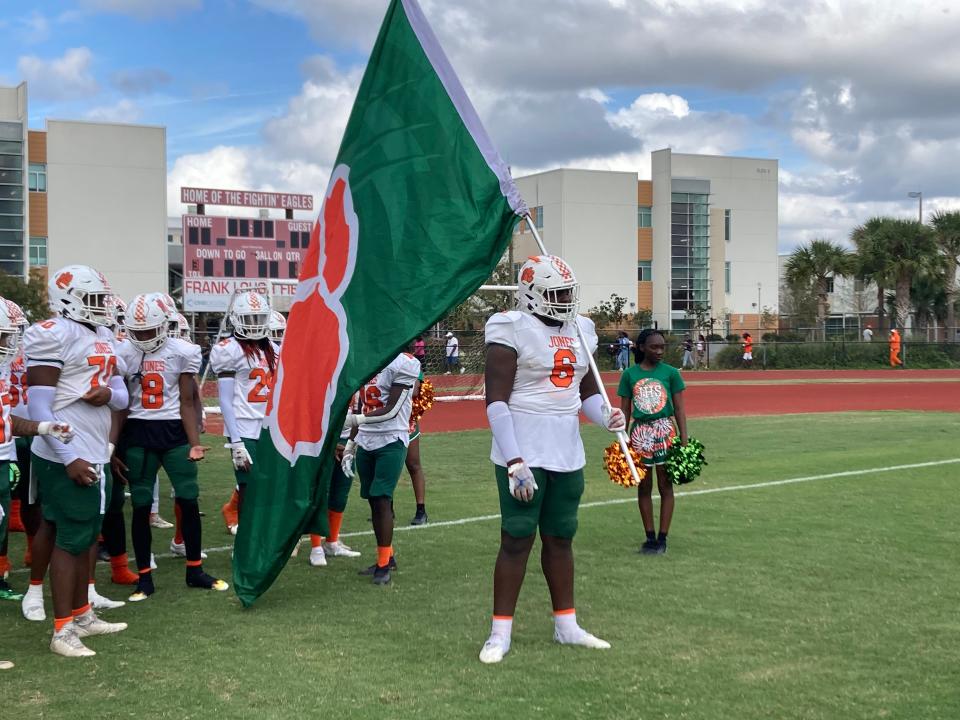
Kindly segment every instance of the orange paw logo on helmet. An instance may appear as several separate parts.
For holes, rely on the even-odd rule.
[[[73,275],[69,272],[64,272],[56,277],[55,282],[58,288],[63,289],[67,288],[73,280]]]
[[[532,267],[526,267],[523,272],[520,279],[522,283],[530,283],[534,279],[535,273]]]

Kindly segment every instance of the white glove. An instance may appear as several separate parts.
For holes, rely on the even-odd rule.
[[[236,470],[248,470],[252,467],[253,461],[242,440],[232,441],[224,445],[224,447],[231,450],[232,462]]]
[[[70,442],[74,437],[75,434],[70,425],[67,423],[56,421],[42,421],[38,423],[37,435],[49,435],[65,444]]]
[[[608,405],[603,405],[603,416],[604,426],[611,432],[618,433],[626,430],[626,419],[622,410]]]
[[[356,443],[353,439],[347,441],[342,454],[341,467],[342,471],[346,477],[351,478],[354,476],[354,468],[353,468],[356,452]]]
[[[538,489],[533,473],[523,461],[519,461],[514,463],[508,467],[509,485],[509,492],[516,499],[522,502],[529,502],[533,499],[535,491]]]
[[[348,411],[344,423],[344,429],[351,429],[359,427],[360,423],[359,419],[363,416]]]

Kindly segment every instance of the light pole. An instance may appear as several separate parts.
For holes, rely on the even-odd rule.
[[[922,191],[917,191],[915,192],[908,192],[908,197],[918,199],[918,218],[921,225],[923,221],[922,200]]]
[[[761,335],[763,330],[761,324],[761,315],[762,311],[761,300],[761,289],[762,285],[759,281],[757,285],[758,290],[757,313],[758,331]]]

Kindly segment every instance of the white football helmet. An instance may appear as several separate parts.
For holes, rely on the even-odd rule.
[[[287,322],[284,316],[278,311],[275,310],[271,312],[271,317],[269,323],[269,335],[271,340],[278,345],[282,344]]]
[[[150,293],[136,295],[129,303],[125,319],[125,325],[128,340],[136,347],[145,353],[153,352],[162,347],[168,336],[168,313],[161,293]]]
[[[530,256],[520,269],[518,276],[517,307],[520,311],[554,319],[563,322],[573,320],[577,315],[579,304],[579,285],[571,269],[561,258],[551,255]]]
[[[18,304],[0,297],[0,365],[5,365],[13,360],[18,351],[23,326],[27,321]]]
[[[168,336],[175,337],[179,335],[179,325],[178,312],[175,300],[168,293],[155,293],[161,300],[167,311],[168,323]]]
[[[83,265],[70,265],[62,268],[52,274],[48,283],[48,296],[52,311],[57,315],[61,315],[78,322],[101,326],[110,326],[114,321],[112,309],[112,291],[104,276],[93,268]]]
[[[271,309],[269,303],[263,295],[255,292],[246,292],[236,296],[230,314],[229,319],[234,329],[234,335],[240,339],[259,340],[268,337]]]
[[[192,342],[191,329],[188,321],[184,315],[180,313],[177,313],[178,329],[178,337],[189,342]]]

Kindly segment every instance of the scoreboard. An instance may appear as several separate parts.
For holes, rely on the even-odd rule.
[[[201,215],[184,215],[182,231],[184,258],[183,302],[186,312],[226,312],[232,293],[236,290],[251,290],[274,295],[273,301],[292,297],[295,288],[290,284],[284,285],[272,284],[268,280],[296,280],[310,242],[312,221],[265,218],[247,218]],[[274,303],[280,310],[285,303],[281,301]]]

